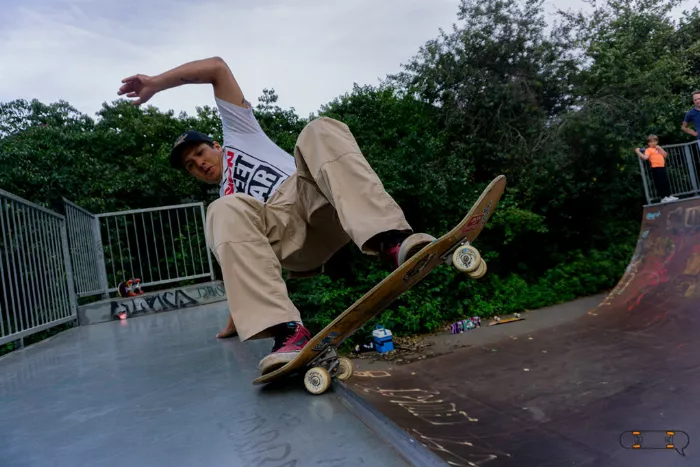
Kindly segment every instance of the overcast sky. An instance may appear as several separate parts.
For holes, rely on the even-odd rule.
[[[317,111],[321,105],[350,90],[353,84],[377,84],[379,79],[400,69],[426,41],[436,37],[440,28],[449,29],[456,19],[459,0],[207,0],[199,1],[161,0],[2,0],[0,22],[0,102],[37,98],[46,103],[64,99],[81,111],[93,116],[102,104],[119,98],[116,94],[122,78],[138,73],[157,74],[188,61],[218,55],[227,61],[248,99],[255,104],[265,88],[274,88],[280,97],[279,104],[285,108],[294,107],[301,116]],[[194,113],[195,106],[214,105],[209,85],[189,85],[158,94],[148,103],[159,108]],[[588,8],[581,0],[547,0],[547,10]]]

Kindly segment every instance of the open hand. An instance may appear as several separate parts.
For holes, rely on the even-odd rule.
[[[130,98],[137,97],[131,104],[137,106],[146,102],[154,95],[158,92],[156,84],[153,77],[141,74],[138,74],[122,80],[123,85],[119,88],[118,95],[125,95]]]

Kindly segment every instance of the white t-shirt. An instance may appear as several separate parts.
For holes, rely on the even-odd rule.
[[[252,106],[246,100],[247,109],[230,103],[215,97],[221,118],[223,129],[223,170],[220,185],[220,197],[236,193],[244,193],[266,202],[282,183],[297,170],[294,158],[270,140],[263,131],[253,113]]]

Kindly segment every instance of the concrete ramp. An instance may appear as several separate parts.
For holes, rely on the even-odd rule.
[[[634,254],[621,280],[609,295],[591,315],[598,315],[597,325],[618,327],[625,330],[642,329],[657,333],[664,332],[677,337],[688,334],[686,327],[697,325],[700,311],[700,199],[689,200],[645,207],[640,234]]]
[[[637,248],[623,278],[603,302],[574,319],[533,329],[524,321],[474,331],[474,346],[443,356],[381,371],[359,371],[349,382],[350,389],[453,466],[622,467],[666,467],[700,465],[700,249],[700,200],[696,199],[645,207]],[[507,334],[499,339],[477,345],[479,335],[500,328]]]

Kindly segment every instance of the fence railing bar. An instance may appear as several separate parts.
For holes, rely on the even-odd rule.
[[[89,211],[72,202],[66,198],[62,197],[63,202],[74,209],[80,211],[80,212],[89,216],[93,216],[93,214]]]
[[[203,271],[204,269],[204,262],[202,254],[202,249],[201,244],[199,226],[198,221],[198,217],[195,212],[193,215],[194,219],[195,229],[196,234],[195,236],[197,243],[197,248],[202,269]],[[202,234],[204,234],[204,230],[202,228]]]
[[[118,218],[115,218],[116,235],[119,248],[119,253],[121,268],[121,280],[118,280],[115,275],[115,284],[117,284],[121,281],[125,281],[125,276],[124,257],[123,252],[121,246],[121,236],[119,232],[119,227]]]
[[[192,263],[192,268],[194,274],[197,270],[194,254],[193,254],[191,238],[192,236],[191,232],[191,228],[188,217],[188,209],[185,209],[184,213],[185,215],[185,219],[186,233],[188,241],[190,252],[190,256]]]
[[[30,208],[36,209],[59,219],[63,219],[65,217],[55,212],[13,194],[4,190],[0,189],[0,197],[4,197],[8,199]]]
[[[10,314],[11,310],[7,305],[7,297],[5,292],[3,295],[5,304],[4,309],[0,302],[0,337],[6,336],[5,325],[5,316],[7,313],[7,322],[8,330],[7,335],[12,331],[9,331],[11,325],[10,321]],[[5,280],[4,267],[3,262],[0,255],[0,285],[2,288],[3,292],[5,291]],[[5,248],[0,248],[0,254],[1,256],[2,250]]]
[[[179,210],[175,210],[177,222],[178,230],[178,237],[180,241],[180,245],[182,254],[183,262],[184,274],[186,275],[188,274],[187,269],[186,250],[183,244],[183,234],[179,214]]]
[[[129,237],[128,220],[126,216],[124,216],[124,227],[127,246],[128,254],[128,259],[130,267],[129,273],[124,277],[124,281],[134,276],[135,274],[133,264],[133,255],[130,244]]]
[[[51,272],[50,259],[48,256],[48,244],[46,240],[45,224],[44,222],[46,217],[41,213],[37,213],[38,219],[37,217],[38,228],[37,233],[38,243],[42,246],[39,254],[39,258],[42,266],[44,286],[44,296],[46,304],[46,309],[47,323],[53,320],[54,303],[53,290],[52,288],[55,281],[51,279],[57,277]]]
[[[52,236],[56,253],[56,257],[57,265],[62,276],[66,275],[65,274],[64,268],[61,267],[61,258],[62,260],[61,252],[60,229],[60,223],[52,223]],[[66,301],[62,300],[60,304],[60,309],[59,318],[64,318],[69,314],[69,310],[66,305]],[[65,297],[67,293],[67,288],[65,285],[65,276],[62,281],[59,282],[59,294]]]
[[[154,237],[154,247],[156,260],[156,264],[158,269],[158,274],[159,280],[162,280],[162,276],[160,264],[160,258],[158,252],[158,247],[155,232],[155,226],[153,220],[153,212],[150,212],[149,214],[151,222],[152,230]]]
[[[165,232],[162,220],[162,211],[160,211],[158,216],[159,218],[161,229],[161,237],[163,241],[163,251],[166,252],[167,250],[165,239]],[[171,276],[170,275],[169,264],[167,256],[166,255],[165,260],[167,276],[168,280]]]
[[[41,319],[42,313],[41,295],[38,285],[38,279],[39,271],[36,263],[35,246],[36,244],[32,237],[32,227],[30,219],[30,213],[27,209],[23,210],[24,224],[26,227],[27,248],[26,252],[28,257],[28,261],[31,271],[31,286],[35,299],[35,307],[33,311],[35,315],[36,325],[44,324]]]
[[[170,236],[174,254],[174,263],[176,274],[176,276],[179,276],[178,265],[177,255],[177,251],[175,247],[174,237],[173,232],[173,228],[171,216],[171,211],[168,211],[168,225],[170,229]]]
[[[69,316],[64,318],[58,319],[48,323],[22,331],[16,332],[0,339],[0,345],[10,342],[18,340],[31,335],[54,327],[74,320],[75,317]]]
[[[66,286],[68,296],[68,300],[69,316],[73,317],[77,317],[77,300],[75,295],[74,278],[68,249],[67,228],[65,222],[59,223],[61,244],[63,255],[63,261],[66,278],[66,280],[61,282]]]
[[[28,213],[30,229],[29,230],[31,240],[34,263],[36,268],[35,283],[34,285],[37,292],[39,304],[38,317],[39,324],[45,324],[46,320],[46,316],[48,309],[45,299],[44,291],[45,285],[43,276],[45,270],[42,266],[40,253],[41,245],[37,237],[38,227],[36,223],[35,212],[37,211],[31,211]]]
[[[108,240],[109,249],[110,257],[110,262],[112,269],[112,277],[116,279],[116,273],[114,257],[114,250],[111,238],[109,226],[109,218],[106,218],[105,221]],[[109,281],[106,286],[109,287]]]
[[[2,221],[3,238],[5,246],[5,251],[6,263],[11,270],[12,274],[12,279],[8,271],[8,288],[12,305],[15,328],[19,329],[23,328],[21,309],[21,299],[19,295],[19,290],[17,282],[16,269],[14,259],[14,251],[10,227],[10,221],[8,213],[7,200],[0,198],[0,221]],[[18,316],[18,308],[20,312]]]
[[[152,280],[153,272],[150,256],[150,250],[148,246],[149,242],[149,237],[146,230],[146,226],[145,213],[141,213],[141,217],[143,230],[144,234],[144,240],[146,248],[146,253],[148,265],[148,275]],[[146,280],[144,276],[144,281]]]
[[[182,277],[178,277],[161,281],[154,282],[147,284],[150,286],[156,286],[176,282],[201,278],[209,277],[209,273],[203,273],[205,274],[200,274]],[[118,289],[115,287],[113,287],[108,290],[108,292],[114,292]]]
[[[79,254],[82,259],[83,266],[82,277],[82,285],[81,289],[86,290],[90,283],[97,280],[97,272],[94,267],[96,258],[91,254],[90,243],[89,239],[86,237],[86,233],[91,231],[87,216],[81,215],[79,219],[79,225],[80,249]],[[74,275],[77,282],[77,275]]]
[[[34,305],[29,280],[29,272],[26,265],[27,264],[25,252],[25,246],[23,234],[25,233],[20,224],[17,210],[16,207],[13,211],[15,230],[17,232],[19,249],[18,259],[20,263],[20,275],[22,279],[22,284],[26,299],[25,304],[25,315],[29,324],[29,327],[34,327],[36,324],[34,320],[33,311]]]
[[[213,280],[215,279],[214,270],[212,265],[212,261],[211,250],[207,244],[206,239],[206,219],[204,205],[202,204],[200,208],[201,217],[202,223],[202,233],[204,237],[205,241],[205,248],[207,255],[210,274],[211,279]]]
[[[49,280],[49,301],[50,305],[49,310],[49,321],[52,321],[58,317],[55,306],[60,302],[57,296],[56,285],[57,281],[55,279],[59,276],[56,271],[52,256],[52,251],[50,239],[48,235],[46,226],[50,223],[50,219],[42,219],[41,240],[42,244],[46,246],[43,250],[46,264],[46,268],[50,278],[55,280]]]
[[[136,214],[132,214],[133,222],[133,228],[135,235],[137,250],[139,272],[138,276],[134,273],[131,275],[141,278],[142,282],[146,280],[143,269],[143,264],[140,252],[140,247],[139,236],[137,227],[137,223]]]
[[[202,204],[202,202],[196,202],[192,203],[188,203],[179,205],[159,206],[161,207],[148,208],[136,209],[120,211],[97,214],[95,215],[100,218],[104,217],[119,216],[123,216],[143,212],[152,212],[170,210],[188,207]]]
[[[17,315],[16,313],[17,309],[15,304],[13,291],[11,285],[10,271],[8,271],[7,278],[5,276],[3,267],[2,279],[3,295],[8,318],[8,334],[11,334],[10,309],[14,314],[14,323],[16,327],[18,326]],[[5,258],[5,262],[3,262],[2,257],[3,251],[0,251],[0,268],[5,264],[13,271],[13,268],[10,268],[8,252],[12,250],[12,246],[10,242],[7,241],[5,222],[5,211],[4,200],[0,199],[0,229],[2,233],[3,247]],[[10,299],[9,301],[12,305],[11,309],[8,304],[8,294]]]
[[[76,225],[76,217],[71,206],[66,206],[66,222],[68,226],[70,238],[71,255],[77,267],[77,286],[80,291],[82,284],[81,276],[84,269],[82,266],[82,259],[80,255],[80,245],[77,233],[78,229]]]

